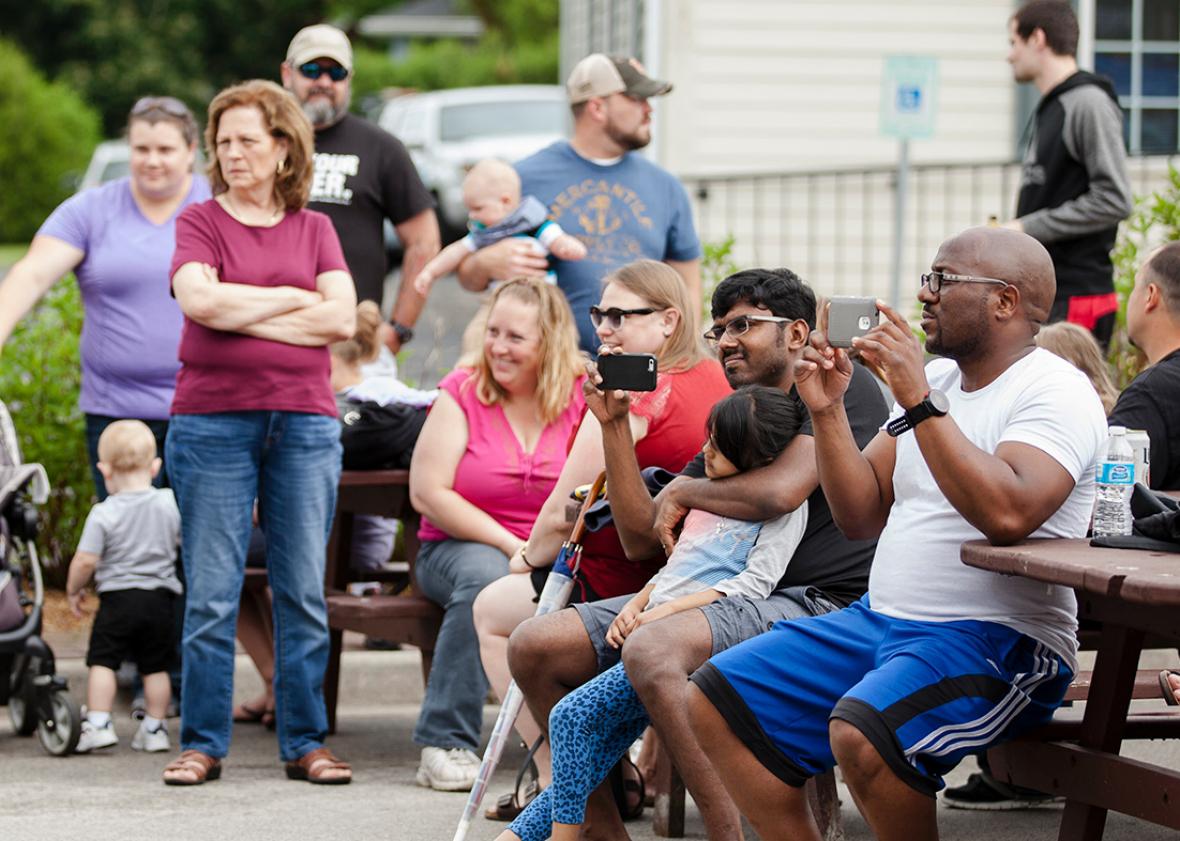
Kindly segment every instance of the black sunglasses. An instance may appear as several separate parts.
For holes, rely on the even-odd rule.
[[[192,115],[187,106],[177,98],[169,96],[146,96],[137,100],[130,112],[131,117],[139,117],[153,111],[160,111],[171,116],[184,119],[191,119]]]
[[[590,319],[595,328],[599,327],[604,323],[612,330],[620,329],[626,317],[633,315],[646,315],[654,313],[658,310],[652,307],[631,309],[610,308],[603,310],[593,305],[590,309]]]
[[[317,80],[326,73],[333,82],[341,82],[349,76],[349,70],[339,65],[326,66],[314,61],[302,64],[298,68],[299,72],[306,78],[310,80]]]

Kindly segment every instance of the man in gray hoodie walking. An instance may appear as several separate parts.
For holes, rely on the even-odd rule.
[[[1032,0],[1021,7],[1009,21],[1010,50],[1007,58],[1017,82],[1032,82],[1043,95],[1035,113],[1033,134],[1025,155],[1016,218],[1006,225],[1031,235],[1047,247],[1056,270],[1057,294],[1049,321],[1068,320],[1090,329],[1104,347],[1109,343],[1118,309],[1110,252],[1114,245],[1118,224],[1130,214],[1132,205],[1123,135],[1123,117],[1111,80],[1078,69],[1076,54],[1079,30],[1077,18],[1069,3],[1062,0]]]

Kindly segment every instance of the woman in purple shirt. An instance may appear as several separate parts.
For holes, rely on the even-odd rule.
[[[177,352],[182,316],[168,289],[168,268],[175,244],[175,219],[186,206],[210,198],[207,180],[192,173],[198,130],[193,115],[183,103],[171,97],[143,97],[131,110],[127,132],[130,149],[130,175],[75,195],[60,205],[37,232],[26,255],[13,266],[0,289],[0,348],[9,337],[17,323],[58,280],[73,270],[80,286],[86,314],[81,338],[82,384],[79,405],[85,414],[90,462],[99,500],[108,495],[97,468],[97,440],[103,429],[117,419],[132,418],[146,422],[155,435],[161,457],[178,364]]]

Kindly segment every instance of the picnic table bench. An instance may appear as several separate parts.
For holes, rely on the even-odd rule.
[[[1071,540],[1028,540],[1013,546],[992,546],[981,540],[966,542],[961,549],[962,562],[973,567],[1071,587],[1077,592],[1080,620],[1098,623],[1097,653],[1092,674],[1081,674],[1071,690],[1073,697],[1085,696],[1086,706],[1080,721],[1067,710],[1046,727],[988,752],[992,773],[1006,782],[1064,796],[1067,800],[1058,835],[1060,841],[1098,841],[1102,836],[1108,809],[1180,830],[1180,772],[1118,755],[1124,739],[1180,738],[1180,714],[1163,710],[1128,714],[1132,697],[1160,697],[1155,675],[1138,672],[1139,655],[1148,639],[1180,643],[1180,554],[1092,547],[1086,539]]]

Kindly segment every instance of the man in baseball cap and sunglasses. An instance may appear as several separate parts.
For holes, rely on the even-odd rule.
[[[302,28],[293,38],[280,69],[283,86],[295,96],[315,130],[315,171],[309,207],[329,215],[336,229],[360,299],[380,302],[388,269],[382,226],[387,217],[393,224],[404,249],[402,278],[414,278],[441,247],[433,200],[400,141],[374,124],[349,113],[353,60],[352,46],[346,34],[332,25],[318,24]],[[413,327],[426,300],[408,283],[400,284],[391,319],[382,336],[393,353],[413,337]],[[394,366],[391,354],[386,363]]]

